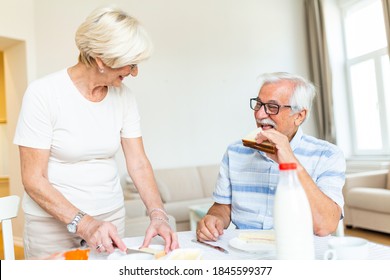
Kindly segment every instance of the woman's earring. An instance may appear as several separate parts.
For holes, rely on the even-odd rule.
[[[99,68],[99,72],[102,73],[104,73],[104,69],[103,68]]]

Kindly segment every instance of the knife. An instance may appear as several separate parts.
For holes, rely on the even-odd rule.
[[[207,246],[222,252],[228,254],[229,252],[225,249],[219,246],[213,245],[202,241],[195,239],[190,240],[195,243],[199,243],[203,245]]]
[[[154,255],[154,253],[141,250],[137,249],[133,249],[127,248],[126,249],[125,253],[127,254],[142,253]],[[88,246],[85,240],[83,238],[80,243],[81,247],[84,248],[88,247]],[[118,247],[114,244],[113,243],[114,248],[116,248]]]

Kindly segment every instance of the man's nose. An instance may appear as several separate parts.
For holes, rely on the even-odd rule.
[[[260,109],[256,111],[255,112],[255,117],[256,119],[260,119],[268,117],[268,115],[265,110],[265,106],[263,104]]]

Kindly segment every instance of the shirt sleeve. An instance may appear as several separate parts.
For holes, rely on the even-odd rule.
[[[126,138],[136,138],[142,136],[140,122],[140,117],[139,113],[136,99],[133,93],[123,84],[124,95],[123,102],[124,107],[123,116],[123,123],[121,131],[121,137]]]
[[[213,194],[213,198],[215,202],[222,204],[231,204],[232,200],[232,191],[230,179],[229,174],[229,157],[228,150],[224,155],[220,166],[220,170],[215,190]]]
[[[53,117],[50,112],[50,96],[44,94],[44,90],[40,90],[33,85],[28,87],[23,98],[21,109],[19,116],[14,138],[14,144],[33,148],[44,149],[50,149],[52,138],[53,129],[52,122]]]
[[[321,191],[336,203],[343,209],[344,204],[344,200],[342,192],[342,189],[345,183],[345,178],[346,164],[344,155],[341,150],[336,150],[328,159],[327,157],[327,162],[322,164],[324,168],[317,180],[316,184],[321,190]]]

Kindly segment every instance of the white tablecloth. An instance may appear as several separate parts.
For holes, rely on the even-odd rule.
[[[262,253],[251,253],[239,250],[234,248],[229,245],[229,241],[233,238],[237,237],[240,231],[231,229],[233,230],[225,230],[223,235],[215,242],[210,242],[210,244],[217,245],[226,249],[229,253],[227,254],[201,244],[192,242],[191,239],[196,239],[196,235],[194,231],[177,232],[181,249],[182,248],[198,248],[202,250],[202,257],[206,260],[225,260],[232,259],[230,260],[255,259],[269,259],[273,260],[276,259],[276,253],[274,250],[261,252]],[[370,242],[369,243],[369,259],[374,260],[390,260],[390,247]],[[324,252],[328,249],[328,240],[335,237],[331,236],[321,237],[315,236],[314,240],[315,242],[315,253],[316,259],[321,260],[323,259]],[[143,242],[144,236],[140,236],[138,237],[123,238],[125,244],[129,247],[139,247]],[[91,252],[90,259],[106,259],[108,255],[101,254],[97,255]],[[160,237],[155,237],[151,244],[163,245],[165,241]]]

